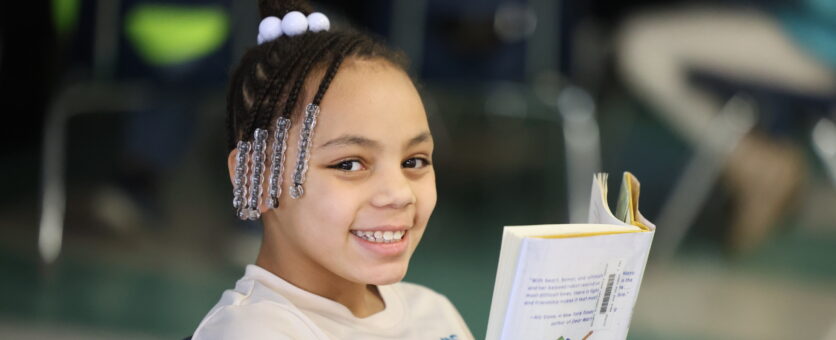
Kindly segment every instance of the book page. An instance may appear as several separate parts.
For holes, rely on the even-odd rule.
[[[641,227],[646,230],[653,231],[656,229],[655,225],[644,217],[639,210],[639,206],[640,184],[636,177],[625,171],[624,180],[630,184],[629,190],[632,212],[632,217],[631,224]]]
[[[622,224],[623,225],[600,224],[579,224],[553,224],[522,226],[506,226],[504,231],[521,238],[529,237],[550,238],[573,237],[581,237],[590,236],[598,234],[611,234],[629,232],[641,232],[642,229],[632,225]]]
[[[625,339],[653,233],[630,233],[567,239],[548,239],[526,238],[523,242],[503,326],[501,339],[557,339],[561,337],[573,339]]]
[[[513,270],[517,268],[518,258],[523,241],[527,238],[557,239],[571,237],[577,237],[586,238],[594,235],[641,232],[641,229],[634,226],[624,225],[568,224],[558,225],[508,226],[504,227],[501,249],[490,312],[487,334],[487,340],[494,340],[499,338],[503,321],[505,320],[508,302],[511,296],[511,288],[514,282]]]
[[[608,206],[607,199],[607,173],[596,173],[593,178],[590,200],[588,223],[595,224],[630,225],[615,217]]]
[[[607,204],[607,174],[594,174],[588,224],[548,225],[506,227],[504,231],[487,333],[487,340],[508,339],[576,339],[585,340],[608,339],[625,339],[640,286],[655,228],[638,210],[639,183],[629,172],[625,172],[619,196],[618,213],[626,220],[621,220],[614,215]]]
[[[631,188],[630,178],[633,176],[628,172],[624,172],[621,186],[619,192],[616,209],[615,217],[625,223],[631,224],[635,220],[634,211],[635,211],[634,206],[633,194]]]

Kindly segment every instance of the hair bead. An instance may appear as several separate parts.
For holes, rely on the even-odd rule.
[[[257,219],[260,215],[259,209],[264,168],[265,158],[265,152],[267,135],[267,131],[263,129],[256,129],[254,134],[251,160],[252,158],[252,173],[251,175],[248,206],[249,213],[247,217],[250,219]]]
[[[308,27],[307,17],[302,13],[298,11],[291,11],[285,15],[281,21],[281,26],[282,32],[288,36],[294,36],[302,34],[307,31]]]
[[[273,155],[271,165],[271,174],[269,182],[269,192],[268,205],[272,208],[277,208],[279,204],[279,200],[282,190],[281,186],[283,181],[284,163],[287,146],[288,133],[291,123],[290,119],[284,117],[280,117],[277,121],[272,151]]]
[[[250,143],[245,141],[239,141],[237,147],[235,174],[234,183],[233,182],[234,190],[233,206],[237,211],[237,215],[241,217],[246,205],[247,193],[247,185],[246,176],[248,168],[248,155],[250,147]]]
[[[281,25],[281,21],[278,17],[272,16],[268,16],[261,20],[259,27],[259,35],[263,40],[264,42],[269,41],[276,39],[283,34]]]
[[[330,22],[328,18],[322,13],[318,12],[314,12],[307,16],[308,28],[309,31],[313,32],[328,31],[330,28]]]
[[[293,184],[290,189],[290,196],[295,199],[300,198],[304,193],[303,185],[305,181],[306,173],[308,169],[308,162],[310,155],[310,151],[313,140],[313,132],[317,121],[317,117],[320,111],[319,106],[314,104],[308,104],[306,108],[302,129],[298,146],[299,151],[295,171],[293,177]]]

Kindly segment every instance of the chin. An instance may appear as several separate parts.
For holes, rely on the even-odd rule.
[[[387,264],[366,273],[365,274],[362,281],[367,284],[380,285],[387,285],[399,282],[405,277],[407,270],[407,264]]]

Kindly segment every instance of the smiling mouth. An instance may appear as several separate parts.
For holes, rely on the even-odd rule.
[[[351,230],[350,232],[356,236],[370,242],[375,243],[392,243],[401,241],[406,232],[405,230],[391,231],[369,231]]]

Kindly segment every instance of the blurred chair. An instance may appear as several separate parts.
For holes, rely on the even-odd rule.
[[[801,125],[815,153],[824,166],[831,183],[836,187],[836,166],[836,126],[833,122],[833,114],[836,110],[836,95],[803,93],[774,84],[740,80],[705,70],[694,70],[690,78],[692,83],[725,98],[730,98],[720,114],[714,118],[703,141],[681,175],[658,219],[659,224],[665,226],[665,233],[661,234],[655,257],[664,261],[672,257],[695,220],[733,150],[741,139],[755,127],[774,136],[783,136],[793,133],[792,128]],[[812,128],[808,122],[814,122]]]
[[[664,232],[660,234],[654,252],[654,259],[658,261],[667,261],[671,259],[685,236],[695,221],[701,209],[706,202],[726,163],[727,159],[743,137],[750,132],[755,123],[755,110],[750,99],[742,95],[736,95],[727,101],[720,113],[712,119],[707,130],[710,131],[695,152],[678,178],[661,211],[656,224],[664,227]]]
[[[832,75],[835,53],[833,16],[821,13],[833,13],[834,8],[819,0],[803,0],[798,2],[769,4],[756,2],[743,6],[712,4],[685,7],[671,6],[641,11],[627,19],[620,28],[616,46],[620,70],[626,83],[648,102],[666,123],[695,149],[694,155],[679,178],[657,221],[661,228],[655,258],[665,260],[671,258],[708,198],[721,173],[727,179],[735,207],[730,225],[730,249],[739,254],[751,250],[764,239],[788,205],[789,201],[800,186],[807,166],[794,135],[804,119],[822,121],[815,130],[819,141],[830,138],[828,113],[832,111],[835,84]],[[830,154],[829,148],[820,148],[822,155]],[[809,126],[800,128],[809,134]]]

